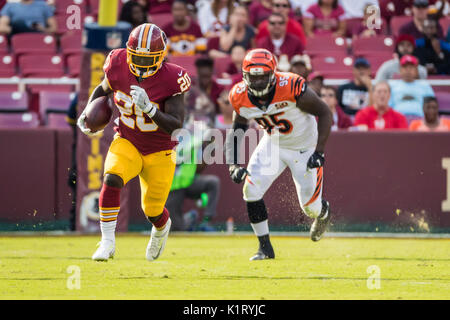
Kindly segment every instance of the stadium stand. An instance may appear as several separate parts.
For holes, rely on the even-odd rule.
[[[24,54],[28,54],[32,55],[40,53],[44,53],[55,54],[57,51],[57,44],[55,36],[45,34],[37,33],[21,33],[14,35],[11,39],[11,48],[14,53],[18,56]]]
[[[60,55],[46,54],[38,54],[30,55],[26,54],[19,57],[19,67],[21,71],[21,75],[24,77],[43,77],[47,78],[60,77],[65,74],[63,59]]]
[[[391,55],[394,50],[395,41],[392,37],[380,36],[365,38],[358,38],[352,41],[352,51],[355,56],[379,55],[385,52],[389,53]]]
[[[0,92],[0,113],[9,112],[18,112],[27,111],[28,109],[28,98],[26,94],[25,93],[15,92]]]
[[[49,116],[53,113],[62,114],[67,114],[70,103],[73,98],[74,94],[69,92],[41,91],[39,95],[39,106],[40,118],[43,124],[47,124]]]
[[[38,115],[34,112],[23,112],[19,113],[0,113],[0,128],[35,128],[39,127],[39,122]]]
[[[435,92],[435,94],[439,104],[439,109],[440,113],[448,115],[450,115],[450,93],[448,90],[448,86],[446,92]]]
[[[16,62],[13,56],[8,54],[1,54],[0,52],[0,77],[11,77],[15,75],[16,73]]]
[[[306,45],[305,51],[308,55],[313,56],[323,53],[336,52],[343,52],[347,53],[347,47],[345,39],[340,37],[336,38],[326,35],[320,36],[318,35],[313,38],[309,38]]]
[[[56,129],[71,129],[71,128],[67,121],[67,117],[65,114],[59,113],[49,113],[47,117],[46,126],[46,127]]]
[[[0,53],[7,53],[9,52],[8,41],[6,37],[2,35],[0,35]]]

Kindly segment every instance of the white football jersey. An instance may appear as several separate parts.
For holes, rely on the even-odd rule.
[[[242,81],[234,86],[230,92],[229,99],[235,111],[241,116],[247,119],[255,119],[258,123],[266,132],[273,142],[284,148],[298,150],[316,148],[318,134],[317,127],[317,122],[314,116],[304,112],[297,107],[296,100],[306,89],[305,79],[295,74],[287,72],[286,73],[276,72],[276,85],[271,102],[266,109],[262,105],[258,106],[258,101],[249,97],[246,84]]]

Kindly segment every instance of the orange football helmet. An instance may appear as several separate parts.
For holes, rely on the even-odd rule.
[[[275,71],[277,66],[277,61],[275,56],[269,51],[265,49],[260,48],[254,49],[248,52],[243,61],[242,67],[243,79],[247,86],[250,93],[253,95],[258,97],[263,96],[270,92],[274,87],[276,83]]]
[[[149,23],[145,23],[133,29],[129,36],[127,44],[127,61],[131,73],[140,78],[147,78],[155,74],[161,66],[168,52],[167,43],[167,38],[165,34],[157,25]]]

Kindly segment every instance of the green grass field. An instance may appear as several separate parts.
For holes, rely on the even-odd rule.
[[[275,260],[249,262],[248,258],[257,250],[257,240],[252,236],[170,236],[164,254],[157,261],[149,262],[144,259],[148,237],[139,235],[126,235],[117,237],[115,259],[107,262],[93,262],[90,258],[100,237],[93,236],[0,237],[0,299],[190,299],[281,299],[285,300],[296,299],[450,299],[450,239],[396,239],[326,238],[315,244],[307,238],[293,237],[273,237],[273,243],[277,256]],[[368,289],[368,267],[375,265],[380,269],[380,289]],[[80,289],[67,289],[68,278],[74,275],[67,272],[70,266],[76,266],[80,272]]]

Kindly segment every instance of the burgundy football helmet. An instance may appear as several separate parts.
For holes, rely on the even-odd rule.
[[[155,74],[162,65],[164,59],[168,53],[167,42],[167,38],[165,34],[157,25],[149,23],[144,23],[131,31],[127,44],[127,61],[131,73],[140,78],[147,78]]]

